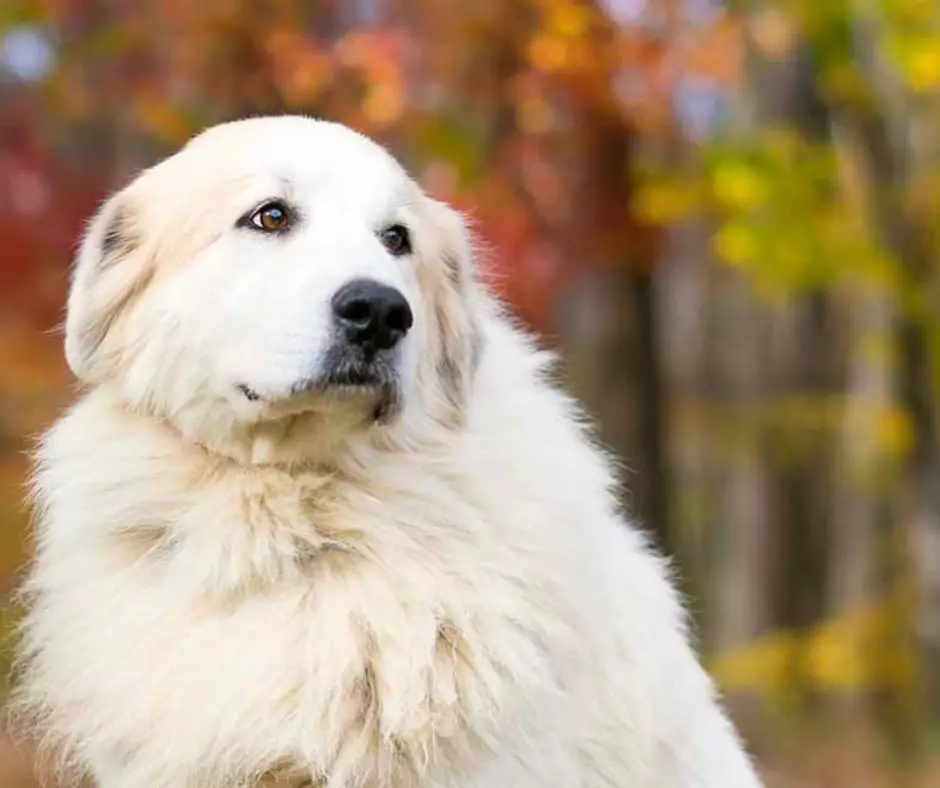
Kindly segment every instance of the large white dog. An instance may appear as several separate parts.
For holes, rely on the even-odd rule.
[[[88,774],[103,788],[237,788],[274,785],[355,788],[753,788],[759,781],[698,660],[665,565],[618,513],[609,462],[587,437],[575,406],[550,384],[547,358],[513,325],[474,279],[469,238],[457,214],[426,196],[384,149],[341,125],[297,117],[249,119],[212,128],[109,199],[91,223],[75,267],[66,323],[66,359],[88,393],[46,434],[38,453],[34,487],[39,514],[36,559],[27,581],[17,709],[74,775]]]

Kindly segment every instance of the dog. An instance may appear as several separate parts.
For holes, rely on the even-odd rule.
[[[229,122],[207,129],[106,200],[88,225],[73,270],[65,320],[65,356],[84,393],[38,442],[31,488],[37,526],[35,555],[21,588],[23,614],[13,715],[55,760],[60,772],[105,788],[548,788],[755,788],[756,769],[700,661],[667,564],[617,508],[614,464],[592,439],[590,423],[554,379],[554,357],[540,349],[475,274],[473,240],[461,215],[425,194],[385,148],[341,124],[298,116],[274,116]]]

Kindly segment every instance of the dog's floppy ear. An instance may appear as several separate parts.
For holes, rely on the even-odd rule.
[[[434,253],[443,269],[446,280],[442,287],[436,288],[435,313],[440,344],[436,370],[439,387],[447,401],[451,415],[461,419],[466,406],[475,372],[483,349],[483,342],[480,327],[481,296],[474,277],[473,254],[470,233],[463,218],[448,205],[429,199],[433,224],[437,228],[438,238]]]
[[[125,189],[106,200],[89,223],[74,263],[68,300],[65,324],[65,355],[69,367],[83,383],[101,382],[116,365],[116,349],[108,347],[107,339],[112,326],[122,311],[146,283],[148,265],[144,253],[140,218],[132,195]]]

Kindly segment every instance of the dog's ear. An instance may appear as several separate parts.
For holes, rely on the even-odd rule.
[[[439,232],[437,250],[447,276],[456,288],[467,291],[473,287],[474,267],[474,258],[471,235],[465,218],[451,206],[437,200],[429,199],[429,209],[432,215],[434,224]]]
[[[65,325],[65,353],[67,362],[72,371],[83,383],[96,383],[107,377],[117,362],[117,349],[107,342],[110,330],[124,309],[146,283],[148,266],[143,247],[142,222],[132,195],[125,189],[106,200],[89,223],[74,263],[67,305]]]
[[[433,225],[437,228],[438,236],[434,253],[439,270],[443,270],[445,281],[435,288],[435,317],[438,325],[436,334],[440,339],[436,371],[439,387],[447,402],[450,418],[461,420],[470,395],[470,389],[484,348],[480,323],[483,297],[475,280],[473,248],[470,232],[463,217],[449,206],[434,200],[429,200]]]

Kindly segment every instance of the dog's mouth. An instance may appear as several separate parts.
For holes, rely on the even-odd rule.
[[[345,357],[338,362],[330,366],[321,382],[314,385],[314,390],[329,399],[343,401],[354,399],[365,399],[372,407],[372,419],[377,422],[386,422],[399,409],[401,397],[398,371],[385,360],[380,357],[369,360]]]
[[[369,389],[380,388],[388,383],[391,377],[383,368],[378,368],[373,364],[357,364],[345,364],[329,373],[321,386],[325,389]]]
[[[343,352],[335,354],[328,358],[323,370],[319,375],[298,380],[290,388],[286,395],[274,398],[288,407],[318,408],[324,406],[350,404],[369,408],[374,422],[386,422],[399,410],[401,402],[401,388],[399,374],[391,360],[381,356],[366,357],[360,353]],[[236,388],[246,400],[252,402],[265,401],[274,404],[274,400],[265,396],[247,384],[238,384]]]

